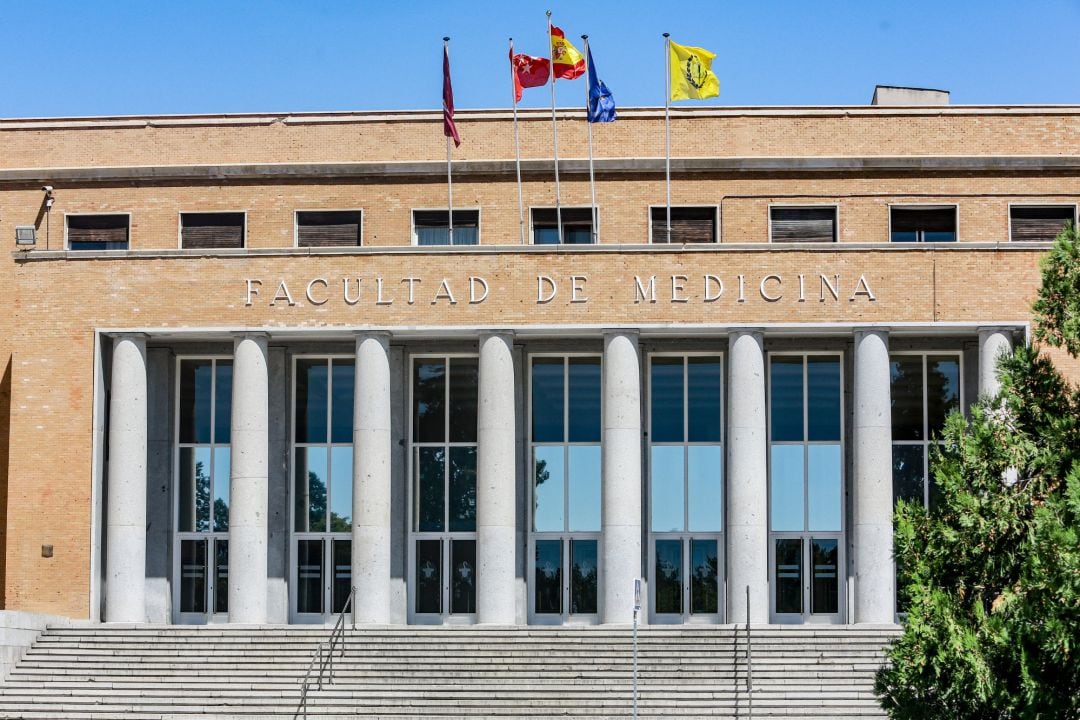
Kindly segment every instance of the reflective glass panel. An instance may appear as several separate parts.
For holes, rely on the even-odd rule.
[[[208,511],[205,505],[208,500],[210,481],[209,448],[200,449],[197,463],[196,448],[182,447],[179,451],[178,504],[178,530],[182,532],[205,531],[209,529],[205,521],[208,516]],[[200,519],[204,521],[203,526],[198,528]]]
[[[441,359],[421,359],[414,363],[413,386],[414,421],[413,440],[417,442],[445,442],[446,386],[446,368],[445,361]]]
[[[811,612],[817,614],[833,614],[838,612],[838,541],[834,539],[813,539],[811,547],[813,572],[811,590]]]
[[[891,233],[891,242],[900,242],[913,243],[918,241],[918,233],[915,231],[903,231],[893,230]]]
[[[539,357],[533,359],[532,370],[532,434],[534,442],[561,442],[565,441],[564,432],[564,363],[562,358]]]
[[[333,579],[333,613],[339,613],[343,610],[351,589],[351,539],[332,539],[332,545],[334,578]]]
[[[684,389],[683,384],[684,368],[683,357],[664,357],[652,357],[651,368],[651,442],[684,442]]]
[[[537,539],[535,543],[534,609],[537,614],[560,614],[562,610],[562,540],[541,540]]]
[[[718,589],[719,566],[718,557],[718,542],[714,539],[691,539],[691,582],[690,586],[691,598],[691,613],[698,614],[715,614],[719,612]]]
[[[841,404],[842,400],[840,363],[838,359],[830,358],[810,357],[807,362],[808,428],[808,440],[813,441],[841,441]]]
[[[682,541],[677,539],[657,539],[655,543],[655,612],[659,614],[683,613],[682,596]]]
[[[327,490],[327,451],[325,447],[296,447],[295,505],[295,532],[322,532],[326,530]]]
[[[459,540],[455,539],[451,541],[451,613],[471,614],[476,612],[476,575],[475,571],[476,563],[476,540]]]
[[[212,360],[183,360],[180,364],[180,420],[179,437],[181,443],[211,443],[211,404]]]
[[[894,503],[901,499],[924,503],[924,461],[922,445],[892,445],[892,463],[893,495]]]
[[[568,442],[601,442],[601,362],[599,358],[573,357],[569,359],[568,380],[569,414]]]
[[[558,244],[559,240],[559,235],[556,227],[533,227],[533,240],[534,244]]]
[[[324,541],[320,539],[299,539],[297,543],[297,613],[323,613],[324,563]]]
[[[214,439],[215,443],[227,444],[230,442],[231,428],[232,373],[232,360],[218,360],[216,364]]]
[[[684,446],[655,446],[651,447],[651,528],[653,532],[670,532],[683,531],[685,522],[684,515],[685,508],[684,487]]]
[[[940,436],[947,416],[950,412],[959,409],[959,363],[956,357],[927,356],[927,405],[929,432],[934,437]]]
[[[840,531],[842,504],[841,449],[839,444],[831,445],[807,445],[807,473],[808,531]]]
[[[449,454],[449,532],[471,532],[476,530],[476,471],[477,451],[476,447],[450,447]]]
[[[693,442],[722,442],[721,418],[722,414],[722,367],[719,357],[689,357],[688,362],[688,391],[687,395],[688,411],[688,441]]]
[[[687,509],[688,519],[688,531],[709,531],[718,532],[723,529],[722,447],[718,445],[696,445],[687,447],[687,463],[688,497]]]
[[[601,531],[601,449],[599,445],[592,446],[569,446],[568,451],[569,479],[568,477],[568,531]]]
[[[186,613],[206,613],[206,591],[207,575],[206,540],[182,540],[180,544],[180,565],[181,571],[180,594],[180,611]]]
[[[441,567],[442,563],[441,540],[416,540],[415,563],[416,579],[415,586],[415,612],[420,613],[440,613],[442,609],[442,597],[441,588],[442,578]]]
[[[777,539],[775,543],[775,605],[777,613],[803,613],[802,600],[803,583],[802,578],[802,539]]]
[[[770,374],[771,440],[776,441],[800,441],[804,440],[803,385],[803,358],[778,356],[771,359]]]
[[[323,443],[327,441],[328,385],[328,362],[324,359],[298,359],[296,368],[296,442],[305,443]]]
[[[771,531],[804,531],[804,445],[773,445],[771,457],[770,500],[771,508]]]
[[[213,496],[213,520],[214,530],[220,532],[228,531],[229,527],[230,479],[230,462],[231,458],[230,447],[214,447]]]
[[[564,448],[560,446],[535,446],[534,451],[534,475],[533,518],[534,530],[538,532],[555,531],[565,531],[564,504],[565,479],[564,474]]]
[[[445,520],[444,491],[444,469],[445,449],[440,447],[419,447],[417,451],[417,482],[415,500],[416,504],[417,530],[421,532],[440,532],[444,530]]]
[[[353,443],[353,436],[354,387],[355,377],[354,360],[333,359],[332,364],[331,438],[332,443]]]
[[[228,613],[228,539],[219,538],[214,540],[215,554],[214,610],[215,613]]]
[[[450,358],[449,414],[450,442],[476,442],[477,438],[478,367],[478,358]]]
[[[956,238],[955,232],[949,231],[924,231],[923,236],[924,242],[954,242]]]
[[[331,447],[330,523],[329,532],[351,532],[353,465],[353,447]]]
[[[922,356],[914,355],[893,355],[890,360],[892,436],[893,440],[923,440],[923,397]]]
[[[572,571],[570,591],[571,613],[576,614],[595,614],[598,610],[598,582],[597,541],[586,539],[571,539],[571,559]]]

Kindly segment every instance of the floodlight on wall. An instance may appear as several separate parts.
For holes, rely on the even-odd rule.
[[[36,245],[37,237],[37,232],[35,226],[31,225],[16,226],[16,246],[32,246]]]

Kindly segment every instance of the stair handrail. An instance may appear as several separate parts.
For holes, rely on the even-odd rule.
[[[293,716],[294,720],[301,717],[307,719],[307,697],[312,684],[321,690],[325,682],[333,682],[333,662],[335,647],[340,644],[339,656],[344,657],[345,648],[344,644],[345,616],[350,613],[357,587],[353,586],[341,611],[338,613],[328,639],[320,643],[316,648],[308,664],[301,686],[300,699],[297,709]],[[352,613],[351,627],[355,630],[355,614]],[[313,679],[312,674],[318,663],[318,671]]]
[[[746,623],[745,627],[746,641],[746,676],[748,707],[748,717],[752,720],[753,714],[753,700],[752,663],[751,640],[751,628],[750,619],[751,615],[750,600],[750,586],[746,585]]]

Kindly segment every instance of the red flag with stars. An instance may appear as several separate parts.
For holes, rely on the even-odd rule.
[[[513,54],[511,50],[510,61],[513,69],[515,97],[515,102],[521,102],[524,88],[538,87],[547,84],[550,74],[550,64],[548,58],[540,58],[522,54]]]

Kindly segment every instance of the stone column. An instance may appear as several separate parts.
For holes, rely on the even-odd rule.
[[[855,583],[854,615],[853,622],[887,624],[895,622],[895,578],[892,552],[893,530],[892,526],[891,383],[888,334],[885,330],[861,330],[854,335],[853,490],[853,525],[852,548]]]
[[[145,622],[146,513],[148,428],[147,423],[147,382],[146,337],[140,334],[122,334],[114,337],[112,357],[109,426],[109,448],[106,535],[106,597],[105,618],[107,622]]]
[[[353,608],[356,622],[367,624],[388,624],[391,620],[391,414],[389,344],[389,333],[364,333],[357,336],[354,393],[353,470],[352,584],[356,591]]]
[[[1000,382],[997,375],[997,361],[1001,355],[1011,353],[1012,347],[1012,340],[1011,333],[1005,328],[979,328],[979,397],[996,396],[1000,390]]]
[[[479,623],[514,624],[516,619],[515,573],[516,553],[516,452],[515,375],[512,333],[483,333],[479,341],[478,436],[477,465],[477,618]]]
[[[750,590],[750,622],[766,623],[769,619],[768,574],[768,508],[767,455],[766,371],[762,332],[754,330],[741,330],[731,334],[729,341],[728,424],[728,505],[726,535],[727,539],[727,623],[744,623],[747,618],[747,586]]]
[[[268,449],[269,416],[268,404],[268,336],[260,333],[246,333],[235,336],[234,347],[231,424],[231,453],[229,531],[229,621],[233,623],[264,624],[267,619],[268,569]]]
[[[602,420],[602,554],[601,565],[602,597],[601,613],[603,623],[631,623],[633,617],[634,581],[641,577],[641,511],[642,507],[641,438],[641,375],[637,331],[609,331],[604,334]]]

